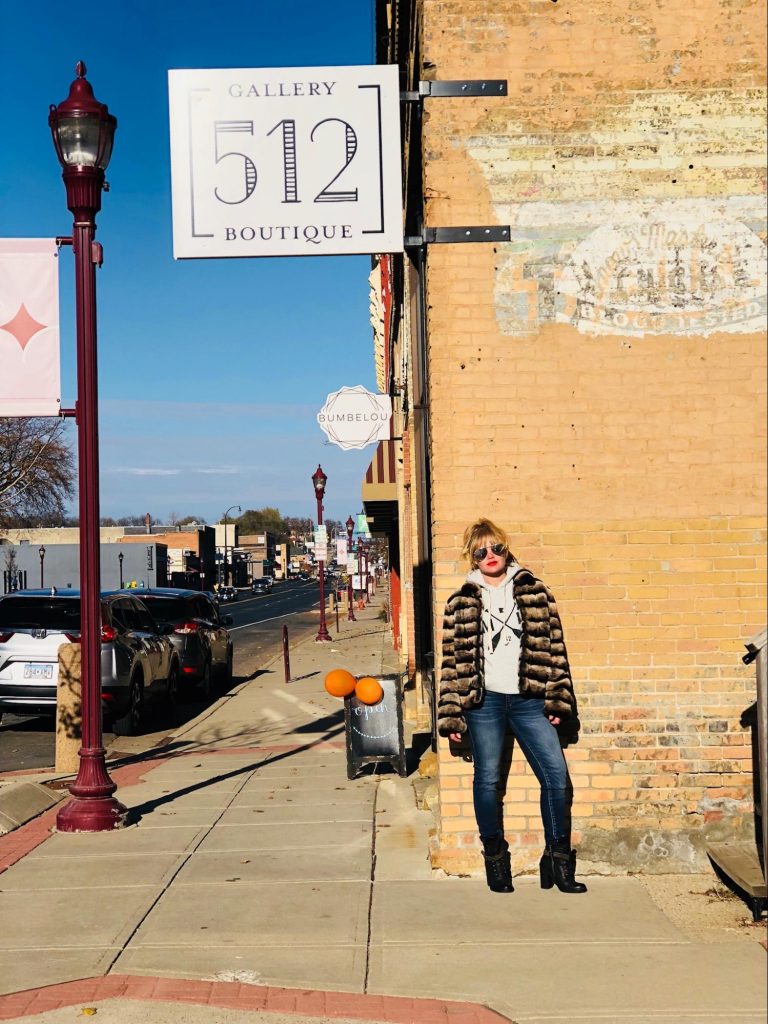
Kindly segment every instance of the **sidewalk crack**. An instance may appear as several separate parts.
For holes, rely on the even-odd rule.
[[[230,794],[230,799],[222,808],[219,814],[212,823],[193,840],[193,846],[181,855],[181,860],[171,875],[165,879],[162,889],[144,912],[130,933],[123,941],[121,946],[107,965],[104,974],[110,974],[118,960],[127,949],[133,939],[143,924],[168,891],[180,872],[199,848],[203,841],[208,837],[224,815],[231,807],[235,799],[239,796],[243,789],[258,771],[257,766],[243,778],[240,786]]]
[[[362,994],[367,994],[368,990],[370,965],[372,924],[372,913],[376,865],[376,807],[380,783],[377,779],[372,804],[371,854],[371,867],[367,921],[366,950],[365,965]],[[374,775],[378,766],[374,765]]]

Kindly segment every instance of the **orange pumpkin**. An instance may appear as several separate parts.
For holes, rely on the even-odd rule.
[[[324,681],[324,685],[327,692],[333,696],[341,698],[351,695],[355,691],[356,680],[354,676],[346,670],[342,669],[334,669],[327,674]]]
[[[378,680],[372,677],[362,677],[357,682],[355,689],[355,695],[360,702],[367,705],[373,705],[378,703],[383,697],[384,693],[383,689]]]

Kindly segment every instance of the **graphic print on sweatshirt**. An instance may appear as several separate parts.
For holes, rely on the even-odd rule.
[[[518,648],[523,631],[521,616],[517,602],[513,601],[511,609],[504,606],[503,601],[494,601],[494,595],[490,595],[490,606],[483,605],[483,620],[485,639],[485,650],[487,655],[494,654],[500,646],[502,650],[513,645]]]

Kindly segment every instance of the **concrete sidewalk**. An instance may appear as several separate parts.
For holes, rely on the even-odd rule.
[[[97,1009],[99,1020],[284,1024],[287,1020],[484,1024],[507,1019],[523,1024],[647,1024],[762,1024],[765,1020],[765,952],[757,940],[763,934],[698,937],[663,910],[638,878],[588,878],[590,893],[580,898],[540,890],[534,877],[517,878],[513,896],[491,894],[481,879],[436,877],[429,869],[427,850],[432,814],[417,809],[412,781],[384,772],[347,780],[342,703],[324,693],[323,676],[333,666],[375,675],[395,668],[377,601],[327,645],[304,642],[291,650],[293,682],[284,684],[280,662],[219,700],[213,710],[177,732],[167,748],[115,768],[119,799],[132,809],[135,825],[113,834],[49,835],[56,809],[0,839],[0,863],[16,860],[0,877],[0,1020],[71,1021],[85,1006]],[[236,666],[243,676],[259,666]]]

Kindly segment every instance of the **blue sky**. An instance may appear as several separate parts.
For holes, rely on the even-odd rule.
[[[7,103],[0,175],[0,236],[45,237],[71,233],[71,221],[47,123],[48,106],[66,97],[77,60],[84,59],[95,94],[119,120],[97,236],[104,246],[105,262],[98,275],[101,489],[102,515],[194,513],[214,522],[233,503],[248,509],[271,505],[290,515],[315,515],[311,476],[319,461],[329,477],[324,514],[343,519],[361,508],[360,482],[376,448],[347,452],[327,443],[314,418],[329,392],[358,383],[376,391],[367,279],[370,257],[173,261],[172,247],[167,74],[169,68],[341,65],[373,63],[372,0],[334,0],[333,4],[279,0],[121,0],[97,6],[40,0],[32,5],[0,0],[0,89]],[[72,250],[63,249],[60,270],[63,405],[73,405],[75,395]]]

